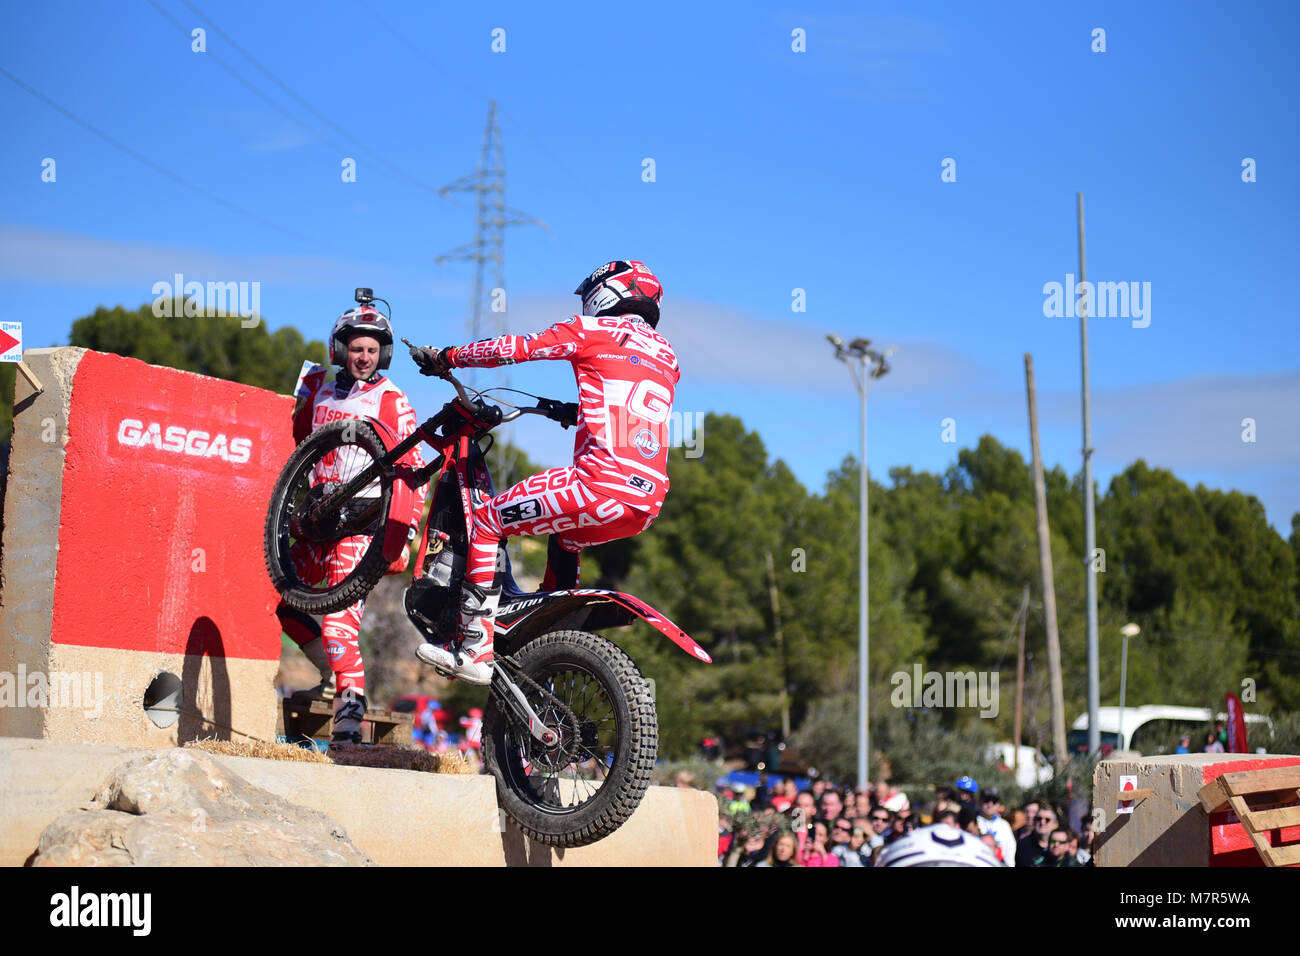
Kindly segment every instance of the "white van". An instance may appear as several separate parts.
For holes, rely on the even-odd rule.
[[[1191,752],[1201,752],[1206,733],[1213,729],[1214,720],[1228,720],[1224,712],[1213,715],[1208,708],[1161,705],[1144,705],[1123,708],[1123,726],[1120,726],[1120,707],[1106,706],[1097,708],[1101,750],[1105,753],[1114,750],[1126,750],[1148,755],[1173,753],[1180,733],[1191,737]],[[1067,746],[1071,753],[1087,753],[1088,717],[1086,712],[1076,718],[1067,736]],[[1256,749],[1250,729],[1263,726],[1272,729],[1272,721],[1264,715],[1246,713],[1248,743],[1252,751]]]

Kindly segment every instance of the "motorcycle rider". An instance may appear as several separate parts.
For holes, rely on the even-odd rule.
[[[572,466],[548,469],[486,500],[475,492],[470,548],[462,594],[458,635],[445,645],[421,644],[416,656],[442,673],[476,684],[490,684],[494,661],[492,634],[502,586],[493,586],[499,542],[507,536],[551,534],[543,591],[577,586],[580,549],[634,535],[648,528],[658,515],[669,487],[667,471],[667,425],[680,372],[672,345],[656,331],[662,287],[651,271],[639,260],[615,260],[600,266],[574,290],[582,298],[582,312],[533,335],[506,335],[457,347],[412,349],[423,374],[441,374],[450,368],[489,367],[538,360],[570,361],[578,384],[580,411]]]
[[[317,365],[305,374],[296,396],[299,400],[293,416],[293,435],[299,445],[316,429],[336,420],[376,418],[404,439],[416,429],[417,418],[404,392],[380,372],[390,365],[394,339],[389,319],[367,302],[338,316],[329,339],[331,362],[340,368],[332,382],[326,380],[327,368]],[[363,599],[341,611],[325,615],[322,623],[281,603],[277,611],[283,630],[295,641],[320,673],[321,681],[315,687],[294,694],[294,699],[334,701],[333,743],[360,743],[360,724],[366,708],[364,667],[358,640],[365,603]],[[340,581],[357,567],[370,540],[367,536],[347,536],[327,548],[304,540],[294,544],[293,559],[299,573],[306,580]],[[335,458],[323,460],[317,471],[345,468],[340,449]],[[419,522],[425,491],[420,488],[411,521]],[[423,465],[418,448],[406,460],[415,467]],[[405,556],[389,572],[401,571],[405,565]],[[313,484],[331,477],[321,472],[313,478]]]

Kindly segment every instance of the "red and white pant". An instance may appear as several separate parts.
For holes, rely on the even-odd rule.
[[[466,579],[482,587],[491,587],[494,579],[497,548],[501,540],[514,535],[556,535],[562,548],[575,554],[585,547],[601,544],[640,533],[653,523],[655,516],[593,491],[585,484],[576,469],[571,467],[550,469],[526,479],[475,507]]]
[[[335,674],[337,691],[341,693],[350,688],[363,695],[365,688],[364,668],[359,645],[359,629],[365,606],[364,599],[344,609],[324,616],[319,635],[306,624],[306,615],[293,615],[283,603],[278,612],[285,631],[300,647],[318,636],[322,638],[326,655]],[[350,536],[328,547],[305,541],[296,542],[291,553],[296,572],[303,581],[317,581],[322,578],[331,586],[341,581],[358,566],[371,540],[369,536]]]

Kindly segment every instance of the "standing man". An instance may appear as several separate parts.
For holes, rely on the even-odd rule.
[[[340,367],[333,381],[326,381],[326,368],[316,366],[305,375],[297,394],[299,401],[293,417],[293,435],[299,444],[319,427],[337,420],[373,418],[384,423],[403,439],[414,432],[418,421],[403,391],[380,372],[390,365],[394,335],[388,318],[367,302],[342,314],[334,323],[329,342],[332,363]],[[294,695],[300,699],[334,701],[333,744],[361,743],[360,726],[366,709],[364,668],[359,643],[359,628],[365,605],[364,599],[339,612],[325,615],[322,623],[281,603],[277,611],[281,626],[316,667],[322,680],[314,687]],[[365,536],[348,536],[330,545],[317,545],[302,539],[294,545],[292,557],[299,574],[306,579],[336,583],[355,570],[371,540]],[[312,484],[337,478],[337,472],[347,467],[343,448],[322,460]],[[419,490],[410,523],[418,524],[423,509],[424,489]],[[411,451],[407,461],[417,468],[424,465],[418,448]]]
[[[1000,851],[1000,857],[1008,867],[1014,865],[1017,847],[1010,823],[1000,815],[1000,793],[995,789],[988,789],[982,793],[980,815],[977,821],[981,834],[992,835]]]
[[[1043,802],[1032,820],[1032,831],[1019,842],[1015,856],[1016,867],[1039,865],[1048,854],[1049,837],[1058,825],[1058,817],[1051,805]]]

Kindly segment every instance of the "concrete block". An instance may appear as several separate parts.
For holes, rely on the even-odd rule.
[[[278,702],[272,689],[280,652],[280,627],[274,613],[278,600],[262,564],[262,525],[272,485],[291,449],[290,399],[247,386],[77,348],[31,349],[24,357],[45,388],[36,395],[21,375],[15,385],[15,416],[0,567],[0,735],[108,742],[156,748],[201,736],[231,737],[230,727],[265,739],[274,736]],[[182,706],[192,713],[161,729],[143,714],[144,690],[160,672],[170,672],[183,683]],[[56,685],[78,693],[56,698]]]
[[[525,838],[497,807],[495,781],[490,775],[456,775],[279,761],[215,755],[215,759],[251,783],[296,804],[323,812],[343,826],[356,846],[383,866],[716,866],[717,800],[704,791],[652,787],[631,819],[610,837],[587,847],[559,851]],[[19,866],[35,850],[41,831],[59,815],[90,799],[115,766],[144,751],[126,747],[0,738],[0,865]]]
[[[1096,866],[1159,866],[1202,867],[1228,865],[1263,866],[1239,822],[1230,814],[1218,814],[1214,820],[1200,807],[1199,789],[1223,773],[1300,765],[1300,756],[1202,753],[1107,760],[1099,763],[1094,773],[1093,804],[1102,814],[1096,841]],[[1133,814],[1116,814],[1121,796],[1120,777],[1129,775],[1136,776],[1136,789],[1153,789],[1154,795],[1135,803]]]

